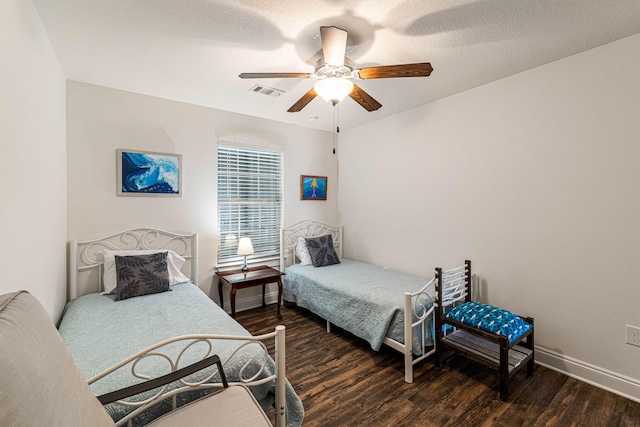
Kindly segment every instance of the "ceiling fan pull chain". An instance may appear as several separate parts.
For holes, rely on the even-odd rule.
[[[335,156],[338,140],[338,135],[340,131],[339,128],[339,108],[336,104],[334,107],[334,142],[333,153]]]
[[[338,106],[334,104],[333,109],[333,154],[336,154],[336,145],[338,145],[338,132],[340,132],[340,128],[338,125]]]

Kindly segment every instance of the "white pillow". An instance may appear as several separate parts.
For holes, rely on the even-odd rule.
[[[296,254],[299,260],[301,265],[311,265],[312,263],[311,257],[307,246],[306,241],[303,237],[298,237],[296,248]]]
[[[169,274],[169,280],[171,285],[191,281],[188,277],[181,272],[181,268],[187,260],[171,250],[155,249],[157,250],[124,250],[120,251],[110,250],[103,250],[104,262],[103,284],[104,288],[104,294],[108,294],[114,291],[117,285],[117,280],[115,260],[115,256],[145,255],[163,252],[168,252],[167,261],[167,266]]]

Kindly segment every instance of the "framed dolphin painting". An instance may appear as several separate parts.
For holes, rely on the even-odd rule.
[[[182,155],[177,154],[117,149],[117,192],[118,196],[159,196],[182,197]]]

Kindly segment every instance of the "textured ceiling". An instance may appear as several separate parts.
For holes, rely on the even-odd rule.
[[[273,1],[263,0],[33,0],[68,79],[326,130],[333,129],[333,107],[318,97],[298,113],[287,113],[287,109],[314,85],[312,79],[271,79],[243,80],[237,76],[242,72],[313,72],[313,64],[320,54],[319,26],[325,25],[341,27],[349,32],[347,56],[354,61],[356,68],[429,61],[435,69],[430,77],[365,80],[356,83],[384,105],[379,111],[368,112],[348,97],[339,104],[339,123],[343,129],[357,126],[593,48],[640,32],[640,0],[632,0],[287,0]],[[256,83],[285,91],[281,96],[271,97],[249,91]]]

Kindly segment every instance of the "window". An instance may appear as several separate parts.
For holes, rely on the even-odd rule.
[[[251,148],[221,143],[218,147],[218,211],[220,238],[218,265],[222,267],[239,264],[243,258],[236,255],[238,240],[242,237],[250,237],[255,253],[249,257],[255,261],[266,262],[279,260],[279,232],[282,222],[282,151]]]

